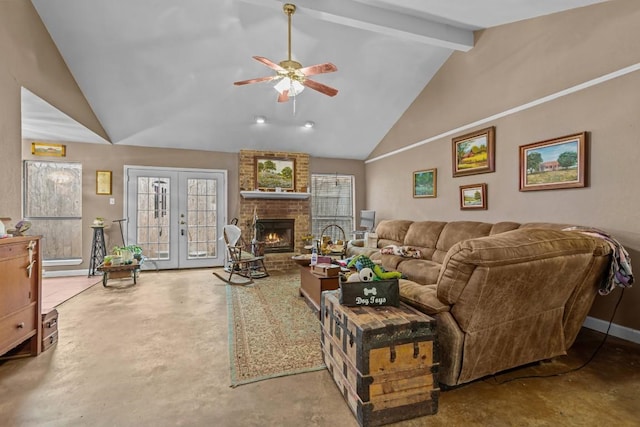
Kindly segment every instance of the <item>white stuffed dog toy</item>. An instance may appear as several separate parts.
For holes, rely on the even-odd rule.
[[[359,277],[362,282],[369,282],[373,281],[375,275],[372,269],[370,268],[365,267],[360,270],[358,274]]]

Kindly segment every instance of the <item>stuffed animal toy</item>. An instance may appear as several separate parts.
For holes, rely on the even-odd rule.
[[[360,254],[352,259],[347,265],[349,268],[354,267],[360,272],[362,269],[368,268],[372,270],[375,276],[373,280],[401,278],[403,273],[395,271],[391,272],[387,272],[380,266],[374,263],[370,258],[363,254]]]
[[[375,275],[372,269],[370,268],[364,267],[366,268],[363,268],[359,271],[358,276],[361,282],[369,282],[374,280]]]

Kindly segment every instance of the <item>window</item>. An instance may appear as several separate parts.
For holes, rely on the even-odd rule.
[[[319,239],[323,230],[328,225],[335,224],[341,227],[345,231],[345,236],[340,238],[348,239],[354,227],[354,194],[355,190],[354,179],[353,175],[329,175],[313,174],[311,178],[312,222],[312,234]]]
[[[23,194],[25,219],[29,220],[32,224],[30,234],[43,236],[42,243],[43,260],[52,261],[62,261],[58,265],[68,265],[80,263],[82,256],[82,166],[78,163],[35,161],[24,161],[24,187]]]

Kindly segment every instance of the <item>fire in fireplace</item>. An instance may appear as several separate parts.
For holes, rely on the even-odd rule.
[[[259,219],[257,222],[257,240],[263,244],[265,254],[266,253],[294,252],[294,219]]]

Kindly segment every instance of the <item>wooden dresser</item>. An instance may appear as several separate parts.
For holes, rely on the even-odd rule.
[[[24,236],[0,239],[0,356],[12,350],[9,354],[13,356],[37,356],[41,350],[42,329],[41,314],[41,274],[42,268],[40,246],[40,236]]]

